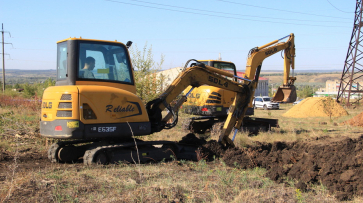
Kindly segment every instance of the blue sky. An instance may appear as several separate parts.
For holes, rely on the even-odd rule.
[[[239,70],[245,70],[248,51],[253,47],[260,46],[287,35],[291,33],[295,33],[296,57],[296,70],[320,69],[325,70],[343,70],[344,63],[353,27],[356,0],[309,0],[299,1],[277,0],[273,1],[265,0],[248,1],[230,0],[185,0],[181,1],[151,0],[78,0],[74,1],[64,0],[60,1],[38,0],[33,1],[17,0],[3,0],[0,9],[0,23],[4,23],[4,30],[10,32],[11,37],[6,32],[4,42],[9,43],[5,47],[5,69],[24,69],[28,70],[55,69],[56,65],[56,42],[69,37],[79,37],[91,39],[114,40],[122,42],[133,41],[135,46],[142,49],[146,43],[152,46],[155,61],[159,61],[162,54],[166,58],[162,68],[166,69],[181,66],[189,59],[217,59],[220,52],[222,60],[234,62]],[[263,70],[278,70],[283,68],[283,61],[279,53],[263,61]]]

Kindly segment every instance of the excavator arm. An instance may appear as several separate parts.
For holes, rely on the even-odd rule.
[[[158,132],[164,129],[170,128],[175,126],[177,122],[177,112],[181,105],[185,102],[188,95],[193,89],[202,85],[209,85],[231,91],[236,92],[233,104],[230,106],[228,116],[219,137],[219,142],[225,145],[229,144],[233,146],[233,141],[237,132],[241,127],[247,108],[252,106],[252,101],[255,90],[257,86],[263,60],[268,57],[282,50],[286,51],[284,59],[285,69],[284,74],[287,79],[289,75],[290,67],[294,70],[294,58],[295,54],[294,39],[294,35],[291,34],[287,36],[251,50],[247,62],[246,71],[244,79],[233,74],[198,62],[196,66],[185,68],[164,92],[156,99],[149,102],[146,106],[151,124],[152,132]],[[193,88],[172,107],[169,104],[182,93],[189,85]],[[169,113],[163,118],[161,113],[166,107]],[[174,119],[170,125],[166,123],[173,115]],[[229,137],[234,128],[234,135],[231,140]],[[238,82],[226,78],[238,78]],[[290,38],[285,42],[279,42],[288,37]],[[190,61],[185,65],[187,66]]]
[[[222,133],[219,138],[219,142],[226,143],[226,142],[230,143],[233,142],[237,132],[241,127],[243,123],[243,118],[248,106],[252,108],[252,102],[254,93],[257,86],[263,60],[283,50],[285,55],[284,58],[284,79],[288,80],[289,76],[290,66],[293,70],[294,68],[295,46],[294,41],[294,34],[291,34],[282,38],[271,42],[262,46],[251,49],[248,58],[246,66],[245,78],[249,80],[244,80],[244,84],[248,86],[251,96],[248,97],[248,101],[242,99],[237,95],[233,103],[230,108],[230,112],[223,127]],[[232,129],[234,125],[234,134],[232,140],[227,139]],[[286,38],[289,38],[285,43],[280,41]],[[239,109],[241,105],[247,105],[243,109]],[[243,104],[237,103],[242,101],[244,102]],[[248,81],[253,81],[252,83]]]
[[[197,65],[189,68],[184,69],[165,91],[159,98],[149,102],[146,106],[151,124],[152,132],[158,132],[163,129],[172,127],[177,124],[167,124],[167,121],[174,115],[174,119],[173,123],[176,123],[177,119],[177,111],[186,99],[188,94],[192,91],[191,89],[187,95],[178,100],[173,108],[169,105],[180,93],[190,85],[194,88],[203,85],[209,85],[231,91],[236,92],[236,96],[234,100],[234,106],[238,107],[228,113],[237,120],[239,118],[243,118],[246,111],[252,95],[251,92],[255,82],[247,79],[246,85],[226,78],[236,78],[242,80],[246,80],[246,79],[238,77],[233,74],[198,62]],[[233,144],[231,140],[227,137],[235,126],[235,122],[230,121],[228,126],[220,137],[220,142],[227,144]],[[166,107],[169,112],[163,119],[161,113]]]
[[[294,74],[295,64],[294,57],[295,59],[295,51],[294,34],[291,34],[279,39],[271,42],[265,45],[251,49],[247,62],[246,69],[246,77],[252,80],[255,75],[258,77],[259,76],[263,60],[268,57],[272,56],[280,51],[284,51],[284,68],[283,85],[279,89],[276,94],[273,100],[283,102],[292,102],[296,101],[296,88],[293,86],[296,79],[296,77],[290,77],[290,68],[292,71],[292,75]],[[282,42],[280,41],[286,38],[288,38],[286,42]],[[255,79],[258,80],[258,78]]]

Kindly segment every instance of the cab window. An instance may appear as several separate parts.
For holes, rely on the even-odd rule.
[[[131,69],[131,65],[126,48],[121,45],[115,45],[99,43],[84,42],[80,42],[79,46],[78,75],[79,80],[92,80],[101,81],[116,82],[133,84],[133,81]]]
[[[63,43],[59,43],[57,47],[57,80],[65,80],[67,76],[67,43],[65,42],[61,42]]]
[[[228,63],[218,62],[214,62],[214,67],[220,69],[225,70],[234,74],[236,74],[235,72],[235,68],[234,64]]]
[[[230,63],[220,62],[214,62],[213,66],[216,68],[223,70],[225,70],[225,71],[233,74],[236,75],[236,69],[234,65],[235,64]],[[235,80],[236,82],[236,79],[228,77],[225,77],[230,80]]]

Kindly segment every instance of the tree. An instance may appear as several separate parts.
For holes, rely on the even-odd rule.
[[[26,98],[30,98],[34,96],[35,96],[36,92],[36,86],[34,85],[35,84],[31,85],[27,83],[27,84],[24,85],[23,97],[24,96]]]
[[[314,92],[315,92],[314,88],[313,88],[310,86],[303,86],[300,91],[300,87],[299,90],[297,92],[298,97],[300,98],[304,98],[313,96]]]
[[[16,83],[14,86],[15,89],[19,89],[20,87],[19,83]]]
[[[50,78],[46,79],[43,83],[43,87],[46,88],[50,86],[54,86],[56,82],[54,79]]]
[[[135,44],[130,50],[132,63],[134,69],[136,88],[136,93],[142,100],[145,103],[157,97],[161,90],[162,82],[162,78],[156,76],[156,73],[160,70],[162,65],[164,61],[164,56],[162,55],[159,63],[155,62],[153,58],[152,46],[148,47],[147,42],[141,52]]]

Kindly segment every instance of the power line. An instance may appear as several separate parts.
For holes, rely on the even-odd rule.
[[[260,18],[266,19],[267,17],[256,16],[252,15],[246,15],[233,13],[227,12],[214,11],[208,10],[191,8],[187,7],[176,6],[164,4],[148,2],[147,1],[135,0],[130,0],[136,2],[149,4],[161,6],[176,8],[184,9],[189,10],[199,11],[212,13],[216,13],[229,15],[238,16],[243,16],[247,17]],[[271,19],[281,20],[296,21],[316,22],[322,22],[324,23],[328,22],[339,23],[348,23],[346,22],[328,21],[324,21],[308,20],[294,19],[288,18],[290,19],[282,18],[277,18],[269,16],[268,18]]]
[[[328,0],[327,0],[329,4],[337,10],[344,13],[351,13],[353,12],[348,12],[340,10],[340,9],[335,6]]]
[[[161,10],[165,10],[170,11],[182,13],[188,13],[198,15],[208,16],[224,18],[231,19],[245,20],[259,22],[272,23],[279,24],[298,25],[306,26],[323,27],[348,27],[346,26],[337,26],[321,25],[307,24],[297,23],[279,22],[262,20],[250,19],[246,18],[234,17],[218,15],[211,14],[199,13],[188,11],[182,11],[173,9],[163,8],[152,6],[136,4],[132,3],[128,3],[114,0],[104,0],[110,2],[123,4],[137,6],[141,7],[157,9]]]
[[[278,9],[266,7],[258,6],[247,4],[236,2],[224,0],[216,0],[219,1],[232,4],[247,6],[252,7],[265,9],[279,11],[291,13],[301,14],[306,15],[316,16],[323,17],[335,18],[340,19],[351,19],[349,18],[344,18],[340,17],[330,16],[315,14],[301,12],[295,11],[293,11]]]

